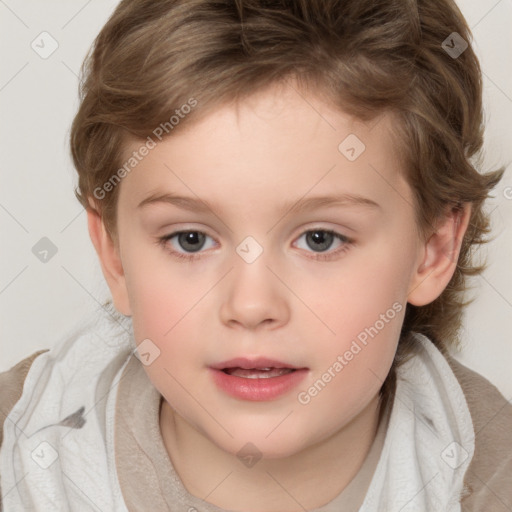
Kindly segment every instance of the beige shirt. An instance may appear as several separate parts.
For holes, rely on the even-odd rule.
[[[152,385],[142,367],[133,357],[124,371],[118,390],[116,409],[115,436],[116,467],[121,488],[127,507],[130,511],[165,510],[196,510],[200,512],[223,512],[223,510],[188,493],[172,465],[164,445],[159,426],[159,414],[162,397]],[[474,457],[466,475],[466,495],[462,502],[462,511],[500,512],[512,511],[512,406],[487,380],[453,360],[448,360],[465,394],[472,417],[476,436]],[[358,473],[344,491],[333,500],[315,511],[326,512],[343,510],[356,511],[361,506],[379,458],[385,436],[387,416],[385,416],[369,453]],[[0,446],[2,441],[3,424],[7,415],[21,396],[24,380],[34,359],[45,351],[40,351],[25,359],[9,371],[0,374]]]

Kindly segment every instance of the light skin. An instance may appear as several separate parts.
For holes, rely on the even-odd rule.
[[[305,406],[296,397],[319,379],[365,328],[371,326],[395,304],[426,305],[440,295],[454,273],[460,241],[468,224],[469,208],[449,213],[426,241],[419,237],[413,210],[413,195],[394,150],[396,144],[391,136],[392,115],[386,114],[370,127],[304,90],[299,96],[295,87],[272,87],[244,101],[237,111],[233,105],[221,105],[218,110],[159,143],[121,183],[117,215],[118,242],[113,242],[96,212],[88,211],[89,230],[118,311],[132,317],[137,344],[148,338],[160,349],[160,356],[144,370],[164,399],[160,416],[160,430],[172,463],[189,492],[222,508],[262,512],[285,512],[320,507],[344,490],[361,466],[371,446],[378,424],[379,390],[391,367],[405,311],[405,307]],[[265,356],[309,370],[299,387],[269,402],[244,401],[227,395],[213,384],[208,366],[235,357]],[[359,196],[377,204],[344,202],[300,211],[287,209],[302,199],[337,195]],[[141,202],[168,193],[208,202],[212,209],[190,211],[167,201]],[[189,252],[176,237],[159,243],[160,239],[179,230],[205,233],[204,246],[197,252]],[[350,133],[365,143],[366,150],[352,163],[337,148]],[[264,249],[252,264],[243,260],[235,249],[249,235]],[[247,468],[235,454],[250,441],[264,456],[255,466]],[[327,249],[318,248],[306,231],[332,230],[339,234]],[[126,149],[127,156],[141,144],[131,142]],[[179,258],[175,252],[194,256],[191,260]]]

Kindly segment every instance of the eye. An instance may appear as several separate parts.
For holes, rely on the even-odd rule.
[[[354,241],[337,232],[326,229],[313,229],[305,232],[298,238],[297,247],[314,253],[313,259],[324,260],[336,258],[339,254],[347,250]],[[201,258],[202,249],[207,249],[215,246],[215,241],[208,235],[200,231],[189,230],[191,231],[178,231],[167,235],[159,239],[159,243],[163,245],[174,257],[191,260]],[[304,243],[300,243],[303,238],[307,247],[304,247]]]
[[[209,246],[205,247],[207,239],[214,243],[209,245],[211,246],[215,245],[213,239],[204,233],[199,231],[178,231],[165,236],[160,239],[161,243],[170,248],[172,253],[179,257],[190,258],[194,258],[193,253],[196,253],[204,248],[209,248]]]
[[[314,258],[321,259],[325,259],[333,257],[348,249],[352,241],[343,235],[334,231],[325,229],[313,229],[305,232],[298,238],[297,247],[308,251],[311,250],[317,254]],[[300,243],[301,240],[304,240],[306,246]],[[334,246],[334,250],[328,251],[333,248]]]

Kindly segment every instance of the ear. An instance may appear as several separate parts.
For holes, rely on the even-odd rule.
[[[124,272],[118,248],[107,231],[100,215],[94,209],[87,209],[88,224],[89,234],[99,258],[103,274],[110,289],[115,307],[122,315],[131,316],[131,310],[129,302]]]
[[[443,217],[436,230],[422,246],[418,265],[412,278],[408,296],[408,303],[417,306],[422,306],[430,303],[440,296],[454,274],[457,264],[463,238],[469,223],[471,211],[471,205],[467,203],[459,207],[453,208],[447,215]]]

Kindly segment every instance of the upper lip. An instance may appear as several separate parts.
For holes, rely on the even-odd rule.
[[[211,368],[222,370],[228,368],[256,369],[269,368],[286,368],[299,369],[299,367],[276,360],[264,357],[251,358],[239,357],[211,365]]]

